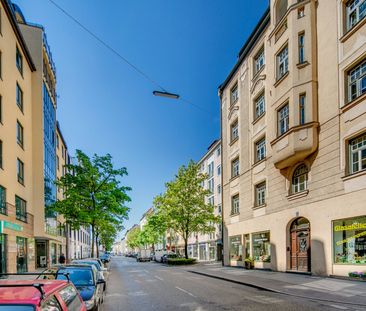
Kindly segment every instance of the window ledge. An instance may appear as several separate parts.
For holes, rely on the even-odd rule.
[[[274,87],[276,87],[284,80],[288,77],[289,73],[289,71],[287,71],[282,77],[278,78],[276,82],[274,83]]]
[[[353,27],[349,30],[340,38],[340,42],[343,43],[348,40],[351,36],[366,24],[366,17],[360,21]]]
[[[230,217],[232,217],[240,215],[240,212],[236,212],[238,213],[232,213],[231,212]]]
[[[347,175],[346,175],[340,178],[344,181],[345,181],[355,178],[365,175],[366,175],[366,170],[362,170],[362,171]]]
[[[254,164],[253,162],[252,168],[253,168],[262,163],[266,161],[266,157],[264,157],[264,158],[260,160],[255,162]]]
[[[257,210],[265,207],[268,205],[265,203],[261,205],[256,205],[252,207],[253,210]]]
[[[366,93],[364,94],[363,94],[352,101],[348,103],[342,107],[341,108],[341,112],[343,113],[347,111],[357,105],[361,102],[365,100],[366,100]]]
[[[229,143],[229,146],[231,146],[235,144],[235,141],[236,143],[239,139],[239,137],[236,138]]]
[[[253,126],[255,124],[265,116],[266,112],[263,113],[255,119],[252,123]]]
[[[296,64],[297,68],[300,69],[301,69],[311,64],[307,61],[304,61],[304,62]]]
[[[271,146],[272,146],[282,139],[284,137],[292,133],[293,132],[306,128],[315,127],[319,127],[319,122],[315,121],[311,121],[313,122],[309,122],[302,125],[298,125],[293,127],[289,129],[284,133],[279,136],[272,141],[270,142]]]
[[[229,182],[231,182],[238,178],[239,178],[240,174],[239,174],[235,176],[230,178]]]
[[[306,191],[303,191],[296,193],[288,195],[287,198],[290,201],[294,200],[307,196],[309,192],[309,190],[304,190]]]
[[[254,75],[251,82],[253,83],[260,75],[264,70],[265,66],[266,65],[263,65],[260,70],[257,71]]]

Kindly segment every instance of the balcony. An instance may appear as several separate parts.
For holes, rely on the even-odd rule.
[[[306,124],[293,127],[287,131],[287,132],[273,140],[271,143],[273,154],[272,156],[274,164],[277,169],[283,169],[292,166],[297,163],[302,161],[317,150],[318,146],[318,132],[319,122],[311,122]]]

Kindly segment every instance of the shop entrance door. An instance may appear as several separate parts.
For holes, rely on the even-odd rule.
[[[43,268],[47,267],[47,252],[48,254],[47,247],[47,242],[45,241],[37,241],[36,244],[36,249],[37,263],[36,261],[37,268]]]
[[[308,220],[304,218],[298,218],[292,223],[290,231],[290,238],[291,242],[290,249],[290,269],[295,271],[304,272],[309,272],[311,267],[310,262],[311,258],[310,253],[311,240],[310,239],[310,224]]]
[[[0,273],[6,273],[6,253],[5,240],[5,236],[4,234],[0,234]]]

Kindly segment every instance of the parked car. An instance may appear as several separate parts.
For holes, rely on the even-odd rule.
[[[167,263],[168,261],[168,259],[173,258],[180,258],[181,256],[177,254],[173,253],[168,253],[170,254],[164,254],[161,258],[161,262],[163,263]]]
[[[103,300],[103,289],[105,282],[105,280],[99,278],[99,274],[95,266],[91,265],[71,264],[65,265],[57,265],[43,271],[49,273],[54,273],[54,275],[48,275],[40,274],[39,279],[59,279],[64,280],[69,278],[70,280],[75,286],[79,292],[86,306],[86,309],[89,310],[98,311]]]
[[[87,258],[87,260],[91,260],[96,261],[103,267],[104,267],[104,264],[100,258],[92,257],[94,258]]]
[[[105,279],[103,280],[107,281],[106,276],[107,278],[107,268],[100,264],[99,261],[91,259],[84,259],[80,260],[74,260],[73,259],[72,264],[80,264],[93,265],[98,271],[100,280],[101,279]],[[106,289],[106,283],[105,281],[104,288],[104,292]]]
[[[110,255],[105,253],[100,256],[100,260],[104,263],[110,262]]]
[[[48,310],[79,311],[87,311],[86,306],[74,285],[70,282],[59,280],[2,280],[0,284],[0,311],[44,311]]]

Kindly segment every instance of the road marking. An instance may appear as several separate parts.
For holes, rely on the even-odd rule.
[[[348,310],[348,308],[343,306],[337,305],[329,305],[332,307],[343,310]]]
[[[189,292],[179,287],[174,287],[177,289],[195,298],[198,298],[196,296]]]
[[[163,279],[162,278],[158,276],[154,276],[155,278],[161,281],[163,281]]]

